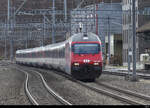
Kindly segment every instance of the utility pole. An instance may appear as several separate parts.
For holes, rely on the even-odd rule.
[[[132,53],[131,47],[132,39],[131,40],[132,32],[132,23],[131,25],[132,21],[132,13],[131,5],[132,5],[130,0],[130,9],[129,16],[131,16],[130,18],[131,20],[129,27],[128,38],[128,76],[130,76],[131,67],[130,64],[131,66]]]
[[[9,35],[10,31],[10,15],[11,17],[10,12],[10,0],[8,0],[8,11],[7,15],[8,13],[7,17],[8,31],[8,38],[10,34]],[[13,59],[13,49],[12,44],[13,46],[12,38],[11,36],[10,43],[10,59],[12,63]]]
[[[53,10],[52,14],[53,12],[52,17],[52,23],[53,21],[52,28],[52,43],[55,43],[55,0],[53,0],[53,9],[51,10]]]
[[[26,50],[28,47],[28,41],[29,33],[29,29],[28,31],[28,35],[26,37]]]
[[[110,17],[108,15],[108,64],[110,64],[110,43],[111,45],[110,36]]]
[[[10,28],[11,34],[12,32],[10,39],[11,37],[10,42],[10,51],[11,57],[10,55],[11,61],[12,63],[14,58],[13,50],[14,52],[13,39],[14,33],[13,35],[14,22],[15,19],[13,19],[14,15],[14,11],[16,11],[11,7],[12,5],[12,0],[10,3],[10,8],[11,6],[10,10],[11,14],[10,12],[10,18],[11,16],[10,21]]]
[[[8,11],[7,15],[8,13],[7,18],[8,23],[9,25],[10,15],[10,0],[8,0]],[[8,28],[9,28],[9,27],[8,26]]]
[[[44,46],[45,35],[46,31],[45,32],[46,26],[45,28],[46,24],[46,17],[44,13],[43,17],[44,15],[43,24],[43,37],[42,42],[42,46]]]
[[[94,12],[93,16],[94,20],[94,25],[92,26],[96,26],[96,12],[97,4],[96,6],[95,0],[94,1],[94,5],[93,12],[94,10],[93,14]],[[95,28],[95,32],[96,34],[96,30]]]
[[[7,26],[5,25],[5,26],[4,29],[5,42],[5,59],[7,59],[7,37],[6,30]],[[7,24],[7,21],[5,21],[5,22],[6,25]]]
[[[26,46],[25,46],[27,50],[28,46],[28,35],[26,38]]]
[[[131,71],[131,67],[130,64],[131,66],[132,54],[131,44],[132,42],[131,43],[132,38],[131,40],[132,32],[131,34],[132,28],[131,24],[129,27],[128,41],[128,74],[129,76]]]
[[[133,26],[132,24],[133,28],[133,70],[132,81],[137,81],[136,68],[136,20],[135,7],[135,1],[137,0],[132,0],[132,22]]]
[[[67,0],[64,0],[64,10],[65,18],[65,22],[67,22]]]

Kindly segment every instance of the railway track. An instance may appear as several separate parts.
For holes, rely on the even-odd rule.
[[[150,96],[145,95],[140,93],[138,93],[128,90],[124,90],[124,89],[113,86],[107,83],[104,83],[96,81],[95,84],[96,82],[96,86],[97,85],[104,88],[111,90],[112,93],[112,91],[119,92],[120,92],[121,95],[122,93],[128,96],[128,98],[131,98],[131,100],[135,100],[137,97],[138,100],[136,101],[143,101],[141,102],[145,105],[148,103],[150,103]]]
[[[108,74],[113,75],[124,76],[129,75],[127,71],[105,71],[107,70],[103,71],[103,74]],[[137,72],[138,77],[144,79],[150,79],[150,74],[147,73]],[[132,73],[129,74],[132,75]]]
[[[119,91],[119,89],[115,88],[109,86],[109,87],[103,84],[102,86],[102,84],[92,83],[94,84],[90,83],[86,84],[79,81],[76,82],[83,86],[96,92],[102,94],[109,96],[117,100],[119,100],[128,104],[135,105],[147,105],[144,101],[148,101],[147,100],[147,97],[141,95],[133,92],[131,93],[135,93],[133,94],[135,95],[129,94],[133,96],[132,97],[136,97],[134,98],[130,98],[131,96],[128,96],[130,95],[126,92],[128,91],[123,90],[125,91]],[[142,103],[140,100],[136,100],[135,98],[137,98],[137,97],[143,100],[143,101]],[[94,86],[95,85],[97,86]]]
[[[55,71],[55,73],[60,75],[70,80],[83,86],[87,88],[88,89],[92,90],[98,93],[106,95],[120,101],[124,102],[128,104],[135,105],[148,105],[146,104],[150,102],[150,98],[149,96],[145,96],[144,94],[137,93],[127,90],[125,90],[114,87],[104,84],[97,82],[93,83],[95,84],[91,83],[84,83],[75,79],[74,79],[68,75],[64,73],[62,73]],[[35,68],[33,69],[41,73],[42,73],[42,71],[48,72],[46,70],[40,69],[35,69]],[[97,86],[94,86],[95,85]]]
[[[111,85],[107,84],[109,83],[104,83],[96,81],[95,84],[96,85],[97,85],[102,88],[106,90],[109,89],[109,91],[111,91],[114,95],[116,93],[125,97],[129,99],[130,100],[135,100],[133,101],[140,105],[148,105],[150,102],[150,96],[149,96],[139,93],[134,92],[129,90],[125,90],[121,88],[115,87]]]
[[[49,105],[51,100],[51,102],[55,102],[57,106],[58,105],[73,105],[67,101],[60,96],[48,86],[45,80],[41,74],[39,72],[35,71],[28,71],[24,69],[20,68],[17,68],[18,71],[24,72],[26,76],[25,87],[25,91],[27,95],[27,96],[32,104],[35,105]],[[34,77],[32,77],[36,74],[38,77],[38,79]],[[55,103],[51,103],[52,105]],[[32,76],[31,74],[32,72]],[[40,89],[42,90],[39,90]]]
[[[96,81],[95,83],[86,83],[79,81],[64,73],[59,73],[61,72],[54,71],[55,73],[60,75],[74,82],[87,88],[88,89],[89,89],[98,93],[106,95],[122,102],[124,102],[128,104],[135,105],[147,105],[150,101],[150,97],[143,94],[132,92],[134,91],[124,90],[120,88],[117,88],[104,83],[100,83]],[[42,73],[42,71],[48,72],[46,71],[48,70],[38,69],[32,68],[32,71],[36,72],[35,71],[35,70],[39,72],[40,73]]]

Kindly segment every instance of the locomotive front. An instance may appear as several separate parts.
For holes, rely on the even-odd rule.
[[[102,55],[101,46],[101,42],[98,36],[92,33],[89,33],[85,35],[84,34],[80,34],[80,37],[79,35],[73,38],[72,44],[71,61],[71,72],[72,76],[78,79],[90,79],[94,80],[94,79],[99,77],[101,75],[102,71]]]

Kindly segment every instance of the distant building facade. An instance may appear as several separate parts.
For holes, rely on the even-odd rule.
[[[129,54],[128,48],[129,48],[131,52],[132,50],[132,45],[133,47],[132,42],[132,16],[131,18],[132,12],[132,0],[123,0],[122,3],[123,4],[122,8],[123,12],[122,16],[123,28],[122,32],[123,34],[123,53],[122,51],[123,55],[123,65],[125,65],[126,66],[128,62],[128,52]],[[150,17],[149,15],[145,15],[139,14],[136,13],[136,29],[137,29],[149,21],[150,21]],[[148,0],[136,0],[136,11],[141,11],[141,10],[143,11],[149,9],[150,5],[150,1]],[[136,50],[137,58],[137,62],[138,64],[140,60],[139,47],[139,41],[140,41],[137,35],[137,40],[136,45],[137,49]]]

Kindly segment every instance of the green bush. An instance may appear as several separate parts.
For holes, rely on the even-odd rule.
[[[5,57],[0,57],[0,60],[3,60],[4,58]]]

